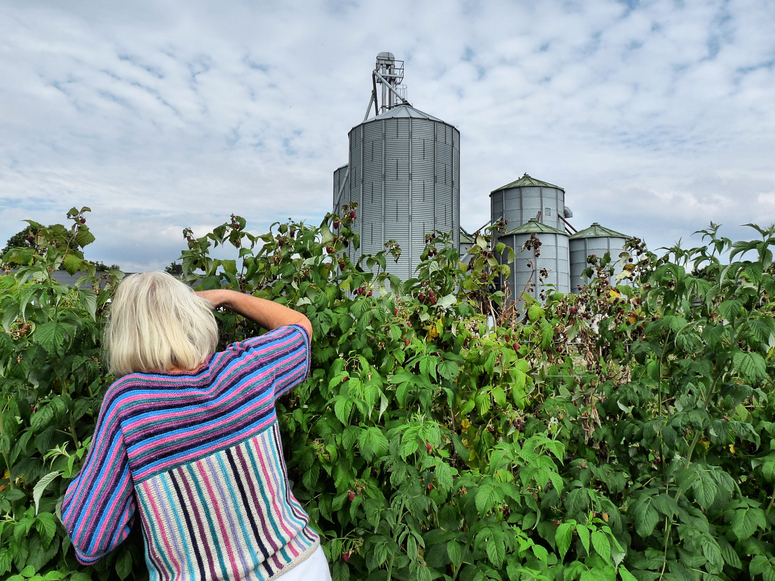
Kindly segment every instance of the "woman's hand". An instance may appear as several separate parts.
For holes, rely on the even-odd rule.
[[[207,300],[212,304],[213,308],[217,308],[225,305],[225,301],[227,301],[227,295],[225,289],[214,289],[212,290],[196,291],[195,294]]]

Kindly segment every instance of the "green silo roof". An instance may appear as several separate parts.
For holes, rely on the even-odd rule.
[[[507,189],[522,187],[546,187],[558,189],[564,192],[564,188],[536,179],[525,173],[523,176],[515,181],[505,185],[492,191],[491,193]]]
[[[571,240],[587,238],[619,238],[626,239],[631,238],[628,236],[604,227],[596,222],[589,227],[570,236]]]
[[[526,223],[507,232],[506,235],[519,234],[544,233],[558,234],[567,235],[567,233],[542,223],[533,218]]]

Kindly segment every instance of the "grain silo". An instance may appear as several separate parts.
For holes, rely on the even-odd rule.
[[[534,219],[555,229],[564,230],[567,223],[565,219],[573,215],[565,205],[565,192],[563,188],[534,178],[525,173],[522,177],[491,192],[491,218],[493,223],[500,219],[508,220],[509,226],[513,227],[523,225]]]
[[[387,260],[387,271],[405,280],[413,276],[425,244],[425,235],[436,230],[452,232],[455,246],[459,246],[460,210],[460,135],[457,129],[443,121],[413,107],[406,101],[403,85],[403,61],[397,61],[392,54],[383,52],[378,55],[375,69],[372,74],[372,95],[364,121],[349,132],[349,163],[334,172],[334,212],[341,212],[342,205],[358,202],[357,218],[353,226],[360,236],[360,249],[350,257],[356,259],[359,254],[373,254],[384,249],[388,240],[396,240],[402,249],[400,261]],[[373,104],[375,117],[368,119]]]
[[[622,265],[618,262],[620,253],[623,252],[624,245],[628,236],[604,227],[595,222],[588,228],[572,235],[569,240],[570,258],[570,286],[572,292],[578,292],[579,286],[588,282],[581,277],[583,272],[588,266],[587,258],[592,255],[602,258],[607,252],[615,263],[614,278],[622,269]]]
[[[551,286],[557,291],[565,293],[569,292],[569,240],[566,232],[540,222],[532,217],[528,222],[510,230],[505,234],[500,236],[498,240],[514,250],[515,261],[510,265],[511,272],[507,283],[509,287],[512,301],[519,302],[522,293],[526,293],[539,300],[542,291]],[[504,252],[500,259],[506,256],[508,252]]]

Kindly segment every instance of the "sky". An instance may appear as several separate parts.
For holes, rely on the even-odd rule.
[[[63,223],[70,207],[89,206],[88,224],[97,238],[86,257],[134,271],[163,268],[181,255],[185,226],[201,235],[238,213],[256,235],[289,218],[317,225],[332,206],[332,171],[347,163],[348,132],[362,121],[369,101],[376,54],[387,50],[404,62],[408,100],[418,109],[457,127],[461,134],[461,226],[474,231],[490,219],[490,192],[526,174],[563,187],[577,230],[595,223],[645,240],[652,251],[682,240],[685,247],[701,243],[692,233],[713,222],[723,224],[721,233],[734,239],[757,237],[745,223],[775,223],[775,2],[768,0],[509,0],[395,0],[385,3],[340,0],[274,1],[134,0],[130,2],[71,0],[3,0],[0,15],[0,244],[25,226],[25,218],[46,224]]]

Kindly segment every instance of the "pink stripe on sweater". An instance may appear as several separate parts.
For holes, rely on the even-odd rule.
[[[142,456],[150,449],[161,447],[171,442],[180,443],[180,438],[179,434],[174,433],[166,437],[159,436],[141,446],[133,448],[129,452],[132,458]],[[267,394],[264,398],[257,400],[251,405],[239,410],[239,417],[249,416],[254,414],[259,410],[269,407],[272,403],[272,399],[271,394]],[[209,422],[196,429],[187,430],[186,433],[189,438],[194,438],[198,435],[204,434],[216,428],[221,424],[225,423],[225,418],[221,417],[214,421]]]
[[[216,441],[210,449],[192,451],[187,454],[180,454],[166,462],[145,467],[143,470],[139,470],[134,474],[135,480],[143,480],[148,474],[152,474],[165,472],[175,467],[196,461],[204,456],[219,450],[228,448],[238,444],[247,439],[254,437],[267,429],[276,419],[276,415],[272,414],[267,417],[265,422],[257,425],[252,433],[241,433],[235,434],[230,438]]]
[[[235,558],[235,552],[232,545],[228,529],[223,520],[224,509],[218,506],[218,496],[213,490],[210,475],[204,469],[203,462],[199,462],[191,467],[197,474],[200,480],[205,486],[207,490],[208,500],[211,505],[211,509],[210,514],[214,513],[217,519],[219,532],[224,544],[224,548],[230,564],[232,572],[237,573],[239,570]],[[219,542],[215,538],[214,542]]]
[[[289,537],[293,536],[292,532],[288,529],[282,517],[283,513],[278,504],[277,499],[278,497],[277,492],[273,483],[271,468],[267,467],[260,449],[255,454],[259,462],[262,473],[263,479],[269,485],[269,494],[272,505],[272,510],[271,514],[280,517],[276,520],[283,530],[285,534]],[[298,556],[298,553],[292,548],[294,556]]]
[[[174,564],[173,569],[182,573],[184,569],[175,557],[176,552],[173,550],[169,541],[169,537],[176,538],[180,535],[175,528],[166,529],[164,520],[159,512],[159,508],[156,503],[156,495],[158,492],[158,482],[156,482],[156,491],[151,491],[149,487],[144,487],[145,496],[150,507],[154,515],[154,522],[159,531],[162,540],[165,546],[167,556]],[[163,566],[161,560],[158,560],[159,566]],[[150,547],[147,549],[150,551]]]

